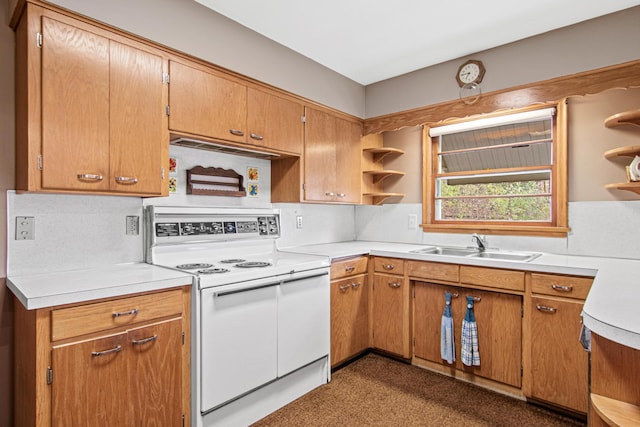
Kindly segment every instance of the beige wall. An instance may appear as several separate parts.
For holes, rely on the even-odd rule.
[[[12,388],[13,338],[13,306],[12,294],[6,287],[5,281],[6,271],[6,201],[6,189],[14,189],[14,59],[14,34],[6,24],[0,26],[0,77],[0,135],[0,158],[2,162],[0,169],[0,225],[0,280],[0,397],[0,426],[12,426],[12,412],[13,392]],[[7,22],[8,2],[3,0],[0,3],[0,22]]]
[[[467,57],[482,60],[487,70],[481,86],[484,93],[511,87],[640,59],[638,43],[640,39],[640,6],[626,10],[485,51]],[[391,113],[457,99],[459,90],[455,77],[458,67],[466,58],[461,58],[366,86],[366,117],[370,118]]]

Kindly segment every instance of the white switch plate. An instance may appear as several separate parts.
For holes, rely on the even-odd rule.
[[[35,240],[35,217],[16,217],[16,231],[15,240]]]
[[[412,214],[408,215],[408,229],[417,229],[418,223],[416,214]]]
[[[297,217],[296,215],[296,228],[298,229],[302,229],[303,227],[303,219],[302,215],[298,215]]]

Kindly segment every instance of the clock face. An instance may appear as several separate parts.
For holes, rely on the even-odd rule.
[[[478,65],[474,63],[469,63],[462,67],[459,73],[460,79],[465,84],[473,82],[477,79],[480,73],[480,70]]]
[[[470,60],[465,63],[460,67],[458,71],[457,78],[458,82],[461,87],[466,84],[473,83],[479,83],[482,81],[485,71],[484,67],[481,61],[474,60]]]

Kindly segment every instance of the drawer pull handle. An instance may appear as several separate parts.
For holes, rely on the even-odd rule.
[[[240,130],[234,129],[230,129],[229,131],[232,135],[239,136],[244,136],[244,132]]]
[[[353,283],[351,284],[352,288],[356,289],[357,288],[362,285],[361,284],[360,282],[359,282],[355,282],[357,283]]]
[[[132,344],[135,345],[140,345],[144,344],[157,340],[157,335],[154,335],[143,339],[137,340],[132,340]]]
[[[107,350],[101,351],[95,351],[91,353],[92,355],[92,357],[97,357],[114,353],[120,352],[122,348],[119,344],[115,347]]]
[[[346,272],[351,272],[355,270],[355,266],[346,266],[345,269]]]
[[[98,174],[78,174],[77,177],[78,179],[83,180],[99,181],[103,180],[103,176]]]
[[[554,313],[558,310],[557,309],[552,307],[541,305],[537,304],[539,305],[536,305],[536,309],[539,311],[549,313]]]
[[[335,196],[335,193],[331,192],[326,192],[325,195],[331,197]]]
[[[573,290],[573,286],[567,285],[559,285],[554,283],[554,284],[551,285],[552,289],[557,291],[564,292],[570,292]]]
[[[388,282],[388,285],[392,288],[396,289],[400,287],[401,285],[400,283],[396,282]]]
[[[340,291],[344,293],[345,292],[349,289],[350,286],[348,285],[340,285],[339,287]]]
[[[384,263],[383,268],[387,270],[392,270],[394,269],[394,265],[392,264],[385,264]]]
[[[458,298],[460,296],[459,293],[455,292],[453,292],[452,294],[451,292],[451,297],[454,298]]]
[[[337,196],[342,198],[346,197],[346,194],[344,193],[338,193]]]
[[[250,137],[253,139],[261,141],[265,138],[261,135],[253,133],[250,133]]]
[[[124,312],[116,312],[112,314],[113,318],[116,318],[124,316],[132,315],[136,315],[138,312],[138,310],[134,308],[132,310]]]
[[[467,295],[472,298],[473,302],[480,302],[482,298],[478,296],[475,296]]]
[[[130,185],[138,183],[138,179],[136,177],[132,177],[116,176],[115,179],[116,183]]]

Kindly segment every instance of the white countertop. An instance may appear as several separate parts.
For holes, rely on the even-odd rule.
[[[34,309],[81,302],[130,294],[170,288],[192,284],[192,276],[184,273],[143,263],[125,263],[96,268],[7,277],[7,286],[27,309]]]
[[[520,270],[595,277],[583,309],[583,322],[589,329],[597,334],[613,341],[640,350],[640,260],[547,254],[543,254],[530,262],[506,261],[411,253],[411,250],[423,248],[430,246],[425,244],[409,244],[361,241],[353,241],[290,247],[281,250],[329,256],[332,260],[365,254],[398,258],[482,266]]]

